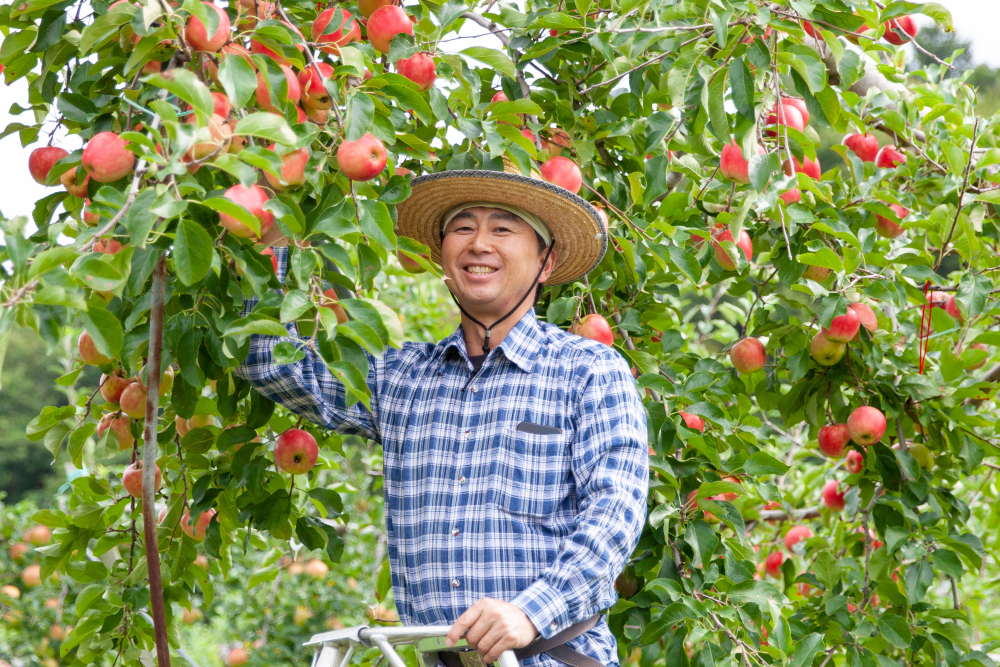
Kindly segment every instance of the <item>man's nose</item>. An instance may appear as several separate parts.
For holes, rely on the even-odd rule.
[[[481,226],[476,232],[469,245],[469,250],[478,253],[488,253],[493,251],[492,240],[489,229]]]

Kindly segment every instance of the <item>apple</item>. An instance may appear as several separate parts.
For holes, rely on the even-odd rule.
[[[789,97],[781,97],[781,104],[786,106],[793,107],[799,111],[802,117],[804,125],[808,125],[810,120],[810,115],[806,104],[803,98]]]
[[[864,456],[858,450],[851,450],[847,453],[845,466],[850,473],[855,474],[861,472],[864,467]]]
[[[575,322],[571,327],[569,331],[584,338],[596,341],[604,344],[608,346],[613,346],[613,342],[614,336],[611,328],[606,318],[599,314],[595,313],[591,313],[582,318],[579,322]]]
[[[908,447],[908,451],[915,459],[919,467],[924,470],[930,472],[935,466],[935,459],[934,455],[928,447],[921,443],[911,443]]]
[[[99,133],[90,139],[83,151],[81,162],[84,168],[95,181],[102,183],[109,183],[119,180],[131,172],[135,162],[135,154],[126,149],[128,142],[112,132],[106,131]]]
[[[209,141],[201,141],[194,144],[184,155],[184,161],[189,162],[206,158],[214,154],[220,154],[228,151],[230,147],[232,129],[222,116],[213,114],[206,124],[209,135]],[[192,168],[196,171],[201,165],[196,165]]]
[[[90,175],[86,173],[82,183],[77,181],[77,167],[63,173],[60,177],[60,182],[69,194],[80,199],[86,199],[88,194],[88,187]]]
[[[883,36],[886,41],[894,45],[900,46],[910,41],[918,33],[918,27],[915,21],[911,16],[907,15],[899,18],[888,21],[885,27],[885,31]]]
[[[583,180],[581,170],[574,161],[566,157],[556,156],[541,164],[539,170],[543,179],[548,182],[563,188],[573,193],[577,193],[582,186]]]
[[[780,578],[781,574],[781,566],[784,561],[784,552],[776,551],[768,555],[765,561],[765,570],[768,575],[775,578]]]
[[[784,542],[786,549],[793,553],[795,552],[795,546],[804,541],[814,536],[813,532],[808,526],[800,525],[796,525],[789,529],[784,538]]]
[[[618,594],[622,598],[627,599],[632,597],[638,593],[640,586],[640,582],[637,576],[631,571],[625,570],[615,579],[615,588]]]
[[[116,370],[110,375],[102,374],[100,382],[100,392],[106,401],[114,403],[118,402],[124,389],[134,380],[122,376],[120,372]]]
[[[304,573],[314,578],[321,579],[326,577],[329,572],[329,568],[326,563],[318,559],[311,559],[305,563],[304,569]]]
[[[247,650],[237,647],[231,649],[228,654],[226,662],[228,667],[241,667],[248,662],[249,656]]]
[[[842,511],[845,506],[845,498],[846,490],[841,491],[839,482],[836,480],[828,480],[825,484],[822,490],[822,497],[824,506],[828,509],[834,511]]]
[[[964,370],[977,370],[985,365],[989,357],[985,357],[981,361],[964,366]],[[989,352],[989,348],[985,345],[981,343],[972,343],[968,349],[982,350],[983,351]]]
[[[828,278],[831,272],[829,268],[811,265],[808,265],[802,275],[802,279],[811,280],[818,282],[822,282]]]
[[[608,232],[609,226],[609,220],[608,216],[603,207],[596,205],[594,206],[602,223],[604,230]]]
[[[570,136],[562,129],[556,128],[550,131],[551,140],[541,136],[541,147],[549,152],[550,156],[559,156],[563,149],[570,149],[572,144]]]
[[[841,360],[846,352],[846,344],[835,342],[827,339],[823,332],[818,332],[812,339],[810,345],[810,353],[814,360],[821,365],[826,366],[832,366]]]
[[[362,16],[367,19],[378,9],[381,7],[392,4],[392,0],[358,0],[358,9]]]
[[[276,256],[272,248],[268,247],[261,251],[261,255],[270,257],[274,273],[277,274],[279,264]]]
[[[23,561],[30,549],[28,545],[22,542],[16,542],[10,547],[9,552],[11,559],[18,562]]]
[[[720,243],[727,241],[732,242],[733,237],[729,229],[725,229],[715,237],[712,243],[714,250],[716,260],[725,270],[732,271],[737,270],[737,264]],[[739,239],[736,243],[737,247],[742,250],[748,262],[752,259],[753,253],[752,241],[746,230],[740,230]]]
[[[211,508],[201,513],[197,521],[196,525],[192,523],[190,515],[190,510],[186,510],[181,518],[181,528],[184,533],[196,541],[201,541],[204,539],[208,526],[216,512],[215,508]]]
[[[338,303],[338,297],[334,288],[330,288],[323,292],[325,298],[319,306],[332,310],[336,316],[338,324],[344,324],[349,320],[348,316],[342,305]]]
[[[175,418],[175,427],[179,436],[183,438],[187,433],[194,429],[205,427],[211,425],[213,420],[211,415],[196,415],[188,419],[185,419],[179,416]]]
[[[11,585],[5,585],[0,588],[0,595],[12,599],[18,599],[21,597],[21,593],[20,589],[15,586]]]
[[[427,91],[432,87],[436,78],[436,66],[434,60],[428,53],[422,52],[418,52],[411,57],[406,59],[400,59],[396,63],[398,73],[413,82],[417,84],[420,91]]]
[[[347,178],[354,181],[367,181],[379,174],[385,168],[387,161],[386,150],[384,144],[370,133],[367,133],[356,141],[341,143],[337,150],[336,156],[338,167]],[[394,6],[387,6],[378,11],[388,9],[399,9]]]
[[[85,364],[97,366],[105,365],[111,362],[111,358],[106,356],[99,352],[93,339],[87,331],[83,331],[78,338],[78,350],[81,358]]]
[[[881,236],[885,238],[893,239],[903,234],[905,230],[898,224],[883,216],[876,214],[876,219],[875,230]],[[889,205],[889,207],[901,221],[909,215],[909,210],[898,204],[894,203]]]
[[[796,173],[803,173],[815,180],[821,180],[822,176],[822,171],[817,157],[817,161],[813,161],[804,155],[802,163],[793,155],[791,163],[787,158],[783,164],[783,169],[785,174],[790,176]]]
[[[318,446],[314,437],[306,431],[294,428],[286,431],[277,438],[274,453],[275,464],[278,468],[293,475],[306,473],[315,466],[318,456]]]
[[[182,614],[182,620],[185,624],[192,625],[202,618],[202,612],[197,609],[192,609],[190,610],[184,610]]]
[[[273,113],[282,114],[281,110],[271,102],[271,92],[268,88],[268,82],[264,73],[259,71],[256,73],[257,82],[255,98],[258,105],[262,108]],[[301,91],[298,79],[294,73],[288,65],[282,64],[279,66],[284,74],[287,82],[287,92],[286,99],[293,104],[297,104],[301,97]]]
[[[113,238],[109,237],[99,239],[92,248],[92,252],[96,252],[111,255],[117,254],[123,247],[119,241]]]
[[[136,419],[144,419],[146,411],[147,392],[144,386],[139,382],[131,382],[125,389],[120,396],[119,403],[121,410],[126,414]]]
[[[329,113],[329,109],[317,109],[309,106],[305,106],[304,110],[308,120],[321,125],[326,123],[328,118]]]
[[[87,210],[91,203],[89,199],[86,199],[82,211],[83,222],[90,227],[96,226],[100,219],[100,215]]]
[[[143,474],[142,462],[141,459],[125,468],[123,475],[122,482],[124,488],[129,495],[136,498],[142,498],[143,486],[143,482],[142,478]],[[155,477],[154,486],[154,494],[160,490],[162,478],[161,472],[157,464],[154,473]]]
[[[810,37],[817,40],[821,39],[819,32],[809,21],[802,20],[801,23],[804,30]]]
[[[294,624],[298,626],[303,626],[313,615],[313,613],[303,606],[297,606],[294,612],[292,619]]]
[[[195,565],[203,569],[208,569],[209,563],[207,557],[203,554],[198,554],[193,563]]]
[[[273,213],[264,209],[264,205],[269,199],[266,191],[256,184],[246,187],[238,183],[226,190],[223,196],[241,206],[257,219],[260,224],[260,235],[258,235],[249,227],[235,218],[225,213],[220,213],[220,224],[237,237],[257,240],[270,229],[274,218]]]
[[[805,121],[800,111],[794,106],[786,104],[776,103],[765,120],[765,126],[772,126],[776,124],[779,126],[786,126],[802,132],[805,127]],[[774,137],[778,135],[778,131],[772,130],[764,130],[764,135],[770,137]]]
[[[858,302],[848,304],[848,309],[854,312],[858,317],[860,324],[871,333],[877,332],[878,326],[877,318],[871,307],[864,303]],[[853,340],[859,340],[857,334]]]
[[[853,441],[859,445],[867,447],[879,441],[882,437],[886,428],[886,420],[884,415],[879,409],[869,406],[862,406],[857,408],[852,412],[847,421],[848,431]]]
[[[25,533],[24,538],[33,545],[37,547],[46,545],[51,542],[52,532],[48,526],[42,525],[35,525]]]
[[[259,19],[264,19],[271,18],[274,13],[274,4],[263,0],[237,0],[236,4],[239,6],[240,14],[238,25],[239,29],[246,29],[255,27]]]
[[[878,139],[875,135],[867,134],[849,134],[844,137],[843,144],[864,162],[875,162],[879,149]]]
[[[945,304],[944,309],[947,313],[959,322],[959,324],[964,324],[965,319],[961,312],[954,296],[950,296]]]
[[[399,262],[403,269],[409,273],[413,274],[417,274],[425,272],[425,269],[419,264],[401,251],[397,250],[396,255]],[[425,259],[430,259],[425,254],[421,253],[421,257]]]
[[[705,428],[703,418],[697,415],[691,414],[686,412],[680,411],[679,414],[683,420],[687,429],[696,430],[703,433]]]
[[[491,98],[491,103],[504,102],[508,102],[509,100],[508,96],[501,90],[493,95],[492,100]]]
[[[210,2],[201,3],[207,10],[216,12],[218,19],[218,25],[216,30],[212,35],[208,35],[208,28],[197,18],[193,16],[189,17],[184,32],[185,40],[195,52],[208,52],[213,53],[219,51],[229,39],[231,26],[228,14],[221,8]]]
[[[818,435],[818,446],[821,452],[827,456],[833,458],[840,458],[844,457],[845,448],[850,440],[850,436],[846,424],[829,424],[820,428]]]
[[[389,4],[375,10],[368,19],[367,28],[367,34],[369,41],[374,48],[383,53],[388,53],[393,39],[398,34],[413,35],[413,24],[405,11],[395,5]]]
[[[729,502],[733,502],[738,498],[740,494],[736,492],[724,492],[718,495],[716,499],[721,499]],[[722,478],[721,481],[728,482],[739,485],[742,485],[742,480],[737,476],[729,475]]]
[[[766,352],[762,343],[756,338],[751,337],[740,340],[730,349],[729,356],[734,367],[741,375],[747,373],[753,373],[764,368],[766,361]]]
[[[850,342],[858,332],[860,325],[860,320],[856,312],[852,309],[848,308],[845,314],[833,318],[829,327],[821,330],[826,339],[838,343],[845,343]]]
[[[281,158],[282,164],[280,180],[268,172],[263,172],[267,181],[275,190],[283,190],[300,186],[306,182],[305,170],[311,155],[307,148],[300,148],[286,153]],[[275,146],[271,145],[268,149],[275,152]]]
[[[723,147],[720,158],[720,164],[719,173],[726,179],[744,184],[749,184],[750,182],[748,171],[749,167],[748,161],[743,157],[741,149],[735,141]],[[766,151],[761,147],[757,145],[757,152],[760,156]]]
[[[322,110],[329,109],[332,104],[332,99],[324,84],[324,80],[334,79],[334,72],[332,67],[325,63],[319,63],[315,66],[311,65],[298,74],[298,81],[301,91],[301,101],[304,106],[314,109]]]
[[[796,188],[785,191],[778,196],[787,207],[795,203],[799,203],[801,200],[801,194],[799,188]]]
[[[321,12],[312,25],[311,34],[314,42],[321,44],[320,50],[330,54],[339,55],[340,48],[350,43],[361,40],[361,32],[359,24],[356,18],[346,11],[337,6],[333,6]],[[334,14],[339,11],[341,15],[340,27],[334,30],[330,29],[329,24],[333,20]]]
[[[30,588],[38,586],[42,583],[40,573],[40,564],[32,564],[23,569],[21,573],[21,579],[26,586]]]
[[[907,163],[907,156],[903,153],[897,150],[896,146],[892,145],[888,145],[881,148],[877,154],[875,160],[876,166],[880,168],[892,169],[899,165]]]
[[[131,432],[131,418],[124,416],[116,417],[114,412],[103,415],[97,427],[97,435],[99,439],[107,429],[111,429],[118,441],[120,450],[132,449],[135,439]]]
[[[46,185],[46,179],[51,169],[56,162],[69,155],[67,151],[61,148],[53,146],[47,146],[33,150],[29,156],[28,163],[29,172],[32,178],[38,183],[42,185]]]
[[[304,565],[298,561],[294,561],[287,566],[286,570],[290,576],[298,576],[304,573]]]

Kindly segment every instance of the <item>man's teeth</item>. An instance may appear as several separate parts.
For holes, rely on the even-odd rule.
[[[492,267],[480,266],[469,266],[465,268],[469,273],[478,274],[489,274],[497,271],[497,269]]]

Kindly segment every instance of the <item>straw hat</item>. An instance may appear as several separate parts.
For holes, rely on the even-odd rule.
[[[546,285],[556,285],[571,282],[592,271],[602,259],[608,245],[608,235],[596,209],[587,201],[563,188],[544,181],[534,173],[525,177],[513,163],[504,156],[504,171],[458,170],[439,172],[415,177],[411,184],[412,192],[409,198],[397,206],[399,234],[419,241],[430,248],[432,261],[441,264],[441,228],[444,215],[456,206],[472,201],[490,201],[520,208],[539,217],[549,228],[555,241],[556,265]]]

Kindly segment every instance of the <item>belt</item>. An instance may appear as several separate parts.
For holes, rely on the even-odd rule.
[[[515,654],[519,661],[544,653],[557,660],[571,667],[605,667],[602,663],[566,645],[571,640],[587,632],[597,624],[602,616],[598,614],[586,620],[575,624],[548,639],[539,638],[527,646],[519,649],[514,649]],[[445,667],[465,667],[458,652],[452,651],[441,651],[438,655]]]

